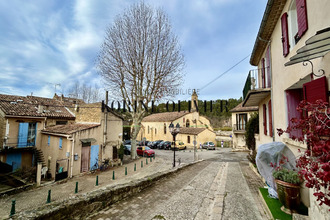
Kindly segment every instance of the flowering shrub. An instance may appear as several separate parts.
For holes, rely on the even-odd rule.
[[[292,125],[285,130],[277,129],[280,136],[285,132],[288,133],[295,129],[301,129],[303,136],[298,138],[293,136],[292,139],[307,143],[307,149],[297,160],[297,167],[300,168],[299,172],[304,178],[306,183],[306,187],[315,189],[314,195],[320,203],[320,205],[325,204],[330,207],[330,110],[328,107],[328,103],[319,100],[312,104],[303,100],[296,109],[304,115],[303,119],[291,118]]]

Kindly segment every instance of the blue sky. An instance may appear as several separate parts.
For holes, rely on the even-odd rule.
[[[90,85],[98,85],[103,87],[102,80],[97,73],[95,66],[95,61],[104,37],[106,28],[111,25],[116,15],[121,14],[125,8],[137,1],[111,0],[92,0],[62,1],[48,0],[20,1],[0,1],[0,93],[16,95],[30,95],[32,91],[34,96],[52,97],[54,93],[54,84],[62,84],[55,89],[57,93],[68,94],[68,90],[76,81]],[[242,90],[249,70],[255,68],[249,64],[250,56],[230,71],[215,81],[215,79],[242,59],[251,54],[266,4],[267,0],[145,0],[145,2],[155,7],[161,7],[168,15],[172,24],[174,33],[178,36],[186,62],[185,72],[185,81],[181,88],[183,94],[193,89],[200,89],[211,82],[208,86],[198,92],[200,99],[207,100],[238,98],[242,96]],[[189,96],[183,95],[176,97],[181,100],[188,100]]]

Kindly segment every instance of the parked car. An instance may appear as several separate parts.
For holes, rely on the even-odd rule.
[[[164,149],[164,145],[165,141],[161,141],[163,142],[160,142],[157,146],[158,149]]]
[[[202,146],[203,149],[214,150],[215,150],[215,144],[212,142],[204,142],[204,144]]]
[[[147,141],[140,141],[138,144],[138,146],[148,146],[149,141],[145,140]]]
[[[137,155],[147,157],[153,157],[155,154],[154,150],[150,149],[152,148],[147,147],[139,146],[136,151],[137,153]]]
[[[126,155],[130,155],[131,153],[131,145],[127,145],[129,144],[125,145],[124,146],[124,154]]]
[[[150,147],[153,149],[158,148],[158,144],[164,140],[158,140],[153,142],[152,143]]]
[[[124,140],[123,143],[123,145],[131,145],[131,140]]]
[[[165,141],[163,144],[164,149],[167,150],[171,149],[171,142],[169,141]]]
[[[175,144],[175,149],[178,150],[185,150],[187,148],[185,144],[181,141],[176,141]],[[172,142],[171,150],[174,150],[174,142]]]

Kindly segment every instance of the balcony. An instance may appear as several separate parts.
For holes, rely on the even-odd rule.
[[[263,100],[265,98],[270,94],[271,82],[271,77],[270,70],[269,66],[264,68],[258,69],[254,69],[249,71],[243,91],[243,107],[258,106],[259,102]]]

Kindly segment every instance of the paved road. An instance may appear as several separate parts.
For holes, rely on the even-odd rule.
[[[169,178],[158,181],[155,185],[133,197],[120,202],[109,207],[95,214],[87,218],[99,220],[106,219],[201,219],[267,219],[267,218],[257,195],[257,188],[263,184],[248,167],[248,163],[246,159],[246,153],[238,152],[231,152],[230,149],[222,149],[218,151],[208,151],[198,152],[199,157],[205,160],[178,172]],[[187,163],[193,160],[193,152],[177,152],[177,158],[181,158],[181,163]],[[168,161],[173,159],[173,151],[158,150],[156,154],[163,159]]]

